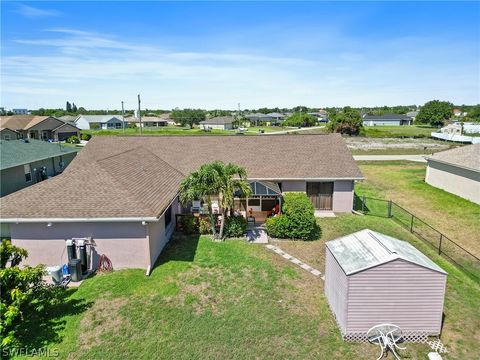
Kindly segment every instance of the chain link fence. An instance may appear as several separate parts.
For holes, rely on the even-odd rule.
[[[474,255],[466,249],[412,213],[393,201],[363,196],[357,196],[355,193],[354,209],[366,215],[388,218],[392,219],[408,230],[417,237],[432,246],[438,253],[446,258],[462,269],[477,281],[480,281],[480,258]]]

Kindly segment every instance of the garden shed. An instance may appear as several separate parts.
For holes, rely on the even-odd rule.
[[[325,294],[345,340],[354,341],[364,341],[368,330],[373,326],[383,323],[395,324],[403,330],[404,338],[411,341],[425,339],[427,335],[439,335],[441,331],[445,290],[447,273],[426,256],[409,243],[371,230],[366,229],[326,243]]]

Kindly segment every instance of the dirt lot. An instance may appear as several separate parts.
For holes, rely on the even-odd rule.
[[[448,149],[457,145],[441,141],[425,138],[421,138],[417,139],[413,138],[380,138],[358,137],[345,137],[345,140],[349,149],[353,152],[363,153],[364,152],[379,152],[383,151],[390,152],[394,151],[395,152],[400,151],[408,153],[415,152],[428,154]]]

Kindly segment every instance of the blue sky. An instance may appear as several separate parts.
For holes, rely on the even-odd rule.
[[[480,103],[480,2],[240,2],[81,2],[1,1],[2,89],[1,106],[34,108],[43,107],[63,107],[67,99],[87,108],[120,108],[120,101],[124,100],[127,108],[134,108],[137,93],[141,93],[143,108],[199,107],[204,108],[236,108],[238,102],[244,108],[305,105],[318,107],[351,105],[358,106],[421,104],[432,99],[448,100],[458,104]]]

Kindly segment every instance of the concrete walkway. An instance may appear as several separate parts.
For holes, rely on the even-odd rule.
[[[358,161],[389,161],[404,160],[409,161],[420,162],[425,163],[426,161],[423,157],[428,155],[354,155],[353,158]]]
[[[266,248],[280,255],[284,258],[288,260],[301,268],[311,273],[312,275],[317,276],[321,276],[321,280],[325,280],[324,276],[322,276],[322,274],[319,270],[315,269],[307,264],[304,263],[298,259],[288,254],[278,247],[268,244],[270,245],[266,245]]]
[[[264,225],[262,224],[259,225],[249,224],[247,230],[247,240],[249,243],[260,244],[267,244],[268,242],[268,238]]]

